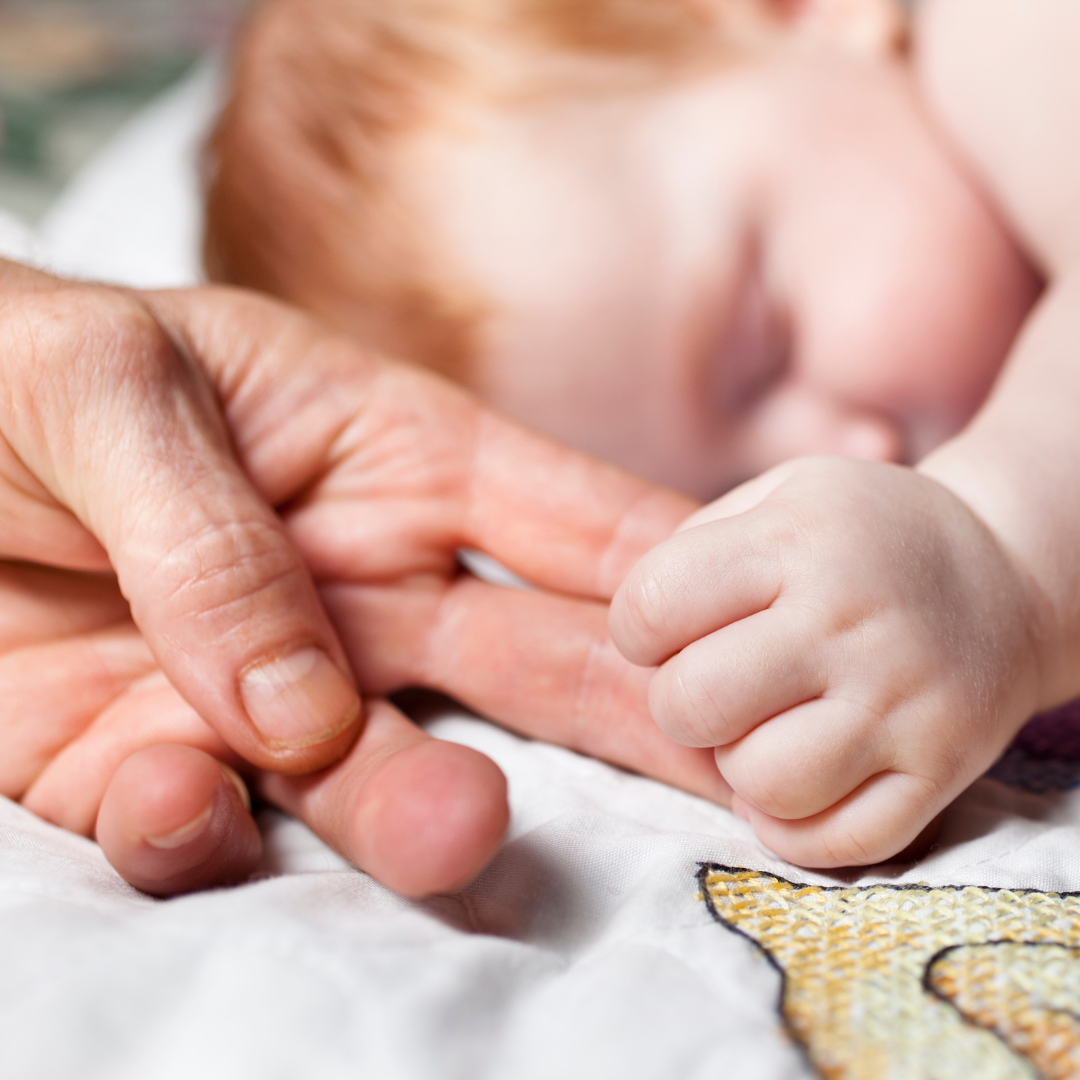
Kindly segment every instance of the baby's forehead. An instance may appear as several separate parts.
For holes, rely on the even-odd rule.
[[[408,205],[410,191],[425,180],[422,149],[438,141],[443,148],[526,141],[550,151],[553,140],[579,159],[603,149],[619,121],[642,101],[662,97],[693,75],[732,70],[784,30],[785,0],[266,0],[256,7],[237,51],[231,96],[208,148],[207,264],[214,278],[259,288],[314,308],[350,328],[363,309],[365,325],[402,319],[463,323],[476,306],[433,252],[432,221]],[[893,0],[850,0],[851,4],[888,4]],[[388,346],[412,355],[395,337]]]

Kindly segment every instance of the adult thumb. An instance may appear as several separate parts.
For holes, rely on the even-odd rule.
[[[25,294],[4,304],[0,319],[0,340],[6,348],[0,423],[9,444],[38,481],[94,536],[107,554],[135,620],[171,683],[237,752],[254,765],[281,772],[307,772],[330,764],[345,753],[359,730],[362,708],[345,656],[306,569],[276,515],[254,489],[235,458],[213,391],[198,366],[181,352],[137,299],[113,290],[81,286]],[[6,552],[33,559],[35,552]]]

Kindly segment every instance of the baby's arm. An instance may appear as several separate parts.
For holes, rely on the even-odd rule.
[[[1076,555],[1080,528],[1080,100],[1080,6],[1070,0],[924,0],[918,17],[917,58],[926,95],[1048,277],[1047,292],[1026,326],[988,404],[964,433],[927,459],[919,468],[955,490],[991,527],[1027,571],[1043,597],[1046,616],[1042,704],[1052,704],[1080,692],[1080,558]]]
[[[834,459],[811,459],[783,465],[709,507],[635,569],[612,608],[612,631],[629,658],[662,666],[651,687],[651,709],[665,731],[691,746],[716,746],[716,760],[735,793],[734,805],[768,846],[795,862],[825,866],[878,861],[900,851],[942,808],[991,763],[1027,715],[1080,694],[1080,230],[1080,10],[1072,0],[925,0],[919,38],[923,77],[931,98],[1049,277],[1048,291],[1026,326],[988,403],[967,430],[912,469]]]

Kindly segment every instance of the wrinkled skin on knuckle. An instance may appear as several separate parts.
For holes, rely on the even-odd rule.
[[[158,614],[179,625],[195,620],[197,631],[218,637],[235,633],[245,634],[244,626],[261,611],[285,610],[306,597],[307,583],[291,547],[284,543],[278,530],[270,522],[252,519],[212,524],[184,536],[157,563],[146,597],[132,597],[133,611],[137,621],[149,605],[154,605]]]
[[[31,466],[64,501],[85,502],[85,488],[98,478],[135,467],[135,459],[147,453],[169,454],[167,421],[180,411],[197,411],[201,422],[214,415],[212,396],[191,366],[179,356],[162,328],[136,299],[118,290],[92,286],[71,286],[21,297],[0,309],[0,339],[6,347],[10,414],[3,419]]]
[[[64,422],[77,412],[93,389],[94,366],[87,361],[99,351],[110,317],[93,302],[99,290],[60,289],[55,291],[20,294],[0,305],[0,342],[4,354],[5,429],[23,451],[40,443],[48,444],[55,428],[69,428]]]
[[[148,311],[131,296],[102,286],[66,286],[49,292],[36,292],[3,306],[0,324],[6,345],[14,341],[22,346],[18,353],[46,380],[60,379],[72,389],[109,395],[125,385],[146,357],[156,355],[168,339]]]

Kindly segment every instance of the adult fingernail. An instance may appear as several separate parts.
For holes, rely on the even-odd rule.
[[[245,782],[234,769],[222,762],[218,762],[219,767],[230,782],[235,788],[246,811],[250,812],[252,808],[250,793]]]
[[[275,750],[294,750],[323,743],[340,734],[353,724],[360,712],[360,698],[344,675],[322,650],[310,646],[282,659],[273,659],[248,668],[240,680],[241,697],[249,717],[267,745]]]
[[[161,837],[145,837],[146,843],[157,849],[170,850],[180,847],[190,842],[200,835],[208,825],[214,810],[215,800],[212,798],[205,808],[193,819],[179,828]]]

